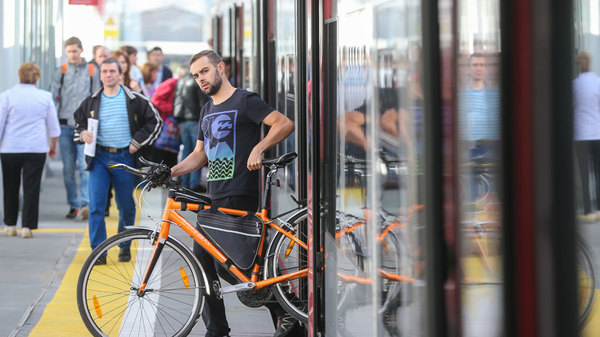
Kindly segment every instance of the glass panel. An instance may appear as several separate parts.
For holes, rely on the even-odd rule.
[[[296,17],[295,1],[283,0],[276,0],[275,5],[275,54],[274,56],[277,70],[276,75],[276,100],[274,108],[278,111],[285,115],[294,122],[296,118],[295,104],[296,100],[294,87],[295,83],[296,37],[295,33]],[[272,208],[276,211],[280,209],[285,210],[295,207],[295,204],[289,196],[296,195],[296,165],[287,165],[284,170],[279,170],[277,177],[280,183],[281,188],[273,191],[278,197],[273,197],[273,204]],[[274,155],[281,155],[290,152],[296,151],[296,131],[273,148]]]
[[[337,303],[337,315],[336,320],[328,316],[327,323],[336,325],[327,327],[326,331],[335,330],[340,336],[353,335],[377,335],[378,322],[373,320],[378,305],[377,296],[380,285],[376,281],[377,261],[374,240],[378,227],[377,222],[371,215],[372,200],[376,193],[373,178],[374,165],[372,158],[375,149],[371,142],[373,118],[372,99],[371,49],[373,22],[371,11],[367,8],[338,19],[337,36],[337,142],[337,163],[336,215],[337,221],[335,247],[328,247],[327,252],[336,252],[336,269],[330,268],[326,269],[326,273],[336,273],[337,291],[326,293],[326,302]]]
[[[423,184],[423,146],[424,138],[423,93],[421,85],[421,1],[390,2],[374,8],[375,42],[373,59],[375,63],[374,82],[375,93],[374,98],[372,159],[375,188],[373,203],[374,222],[377,232],[374,242],[378,251],[378,269],[376,274],[379,286],[378,301],[380,335],[399,336],[425,335],[426,317],[425,312],[426,290],[422,268],[424,260],[422,241],[418,239],[423,236],[424,223]]]
[[[579,324],[582,330],[581,337],[596,336],[600,330],[600,311],[597,307],[597,290],[600,284],[594,274],[597,265],[600,243],[600,234],[596,226],[600,221],[600,101],[596,98],[600,97],[600,35],[600,3],[596,0],[574,0],[574,12],[575,34],[574,40],[575,48],[573,53],[576,57],[573,67],[574,142],[575,156],[576,207],[578,220],[576,249],[578,278],[579,282]]]
[[[338,6],[337,29],[337,131],[337,166],[336,235],[325,242],[328,260],[335,256],[335,264],[328,261],[326,273],[333,274],[326,278],[327,288],[337,290],[326,292],[326,303],[336,303],[334,319],[330,308],[327,312],[326,331],[336,331],[339,336],[421,336],[425,334],[426,318],[425,312],[426,288],[423,271],[424,258],[421,237],[423,233],[423,185],[419,183],[423,174],[423,92],[421,86],[421,3],[416,1],[385,1],[348,12],[348,7]]]
[[[459,222],[458,230],[461,278],[462,324],[465,336],[498,336],[502,334],[503,320],[502,268],[501,235],[502,217],[498,194],[500,159],[500,68],[500,19],[499,0],[460,0],[457,7],[458,29],[457,84],[457,105],[456,130],[458,134],[457,147],[457,170],[456,183],[458,188]]]
[[[255,30],[254,19],[254,13],[253,2],[250,0],[246,0],[243,4],[243,23],[242,27],[243,55],[241,72],[242,76],[241,81],[241,88],[251,91],[257,92],[258,88],[257,81],[254,70],[257,65],[257,49],[255,45],[257,41],[255,37],[254,28]]]

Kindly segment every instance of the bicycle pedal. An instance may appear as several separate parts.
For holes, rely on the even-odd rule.
[[[235,292],[249,291],[254,289],[255,287],[255,283],[253,282],[244,282],[246,283],[241,283],[221,288],[220,291],[221,294],[225,294]]]

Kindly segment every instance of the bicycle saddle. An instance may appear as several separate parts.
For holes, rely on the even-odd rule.
[[[297,153],[293,152],[291,152],[281,156],[273,158],[263,159],[262,161],[262,165],[265,166],[275,166],[278,168],[282,168],[286,166],[290,163],[297,157]]]
[[[189,189],[185,188],[181,188],[179,189],[173,189],[169,190],[169,197],[174,199],[175,201],[189,203],[198,204],[211,205],[212,200],[206,196]]]

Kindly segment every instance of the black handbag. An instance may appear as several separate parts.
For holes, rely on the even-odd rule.
[[[204,235],[228,257],[239,268],[243,270],[251,268],[257,255],[264,228],[264,224],[262,220],[254,214],[249,214],[242,216],[236,216],[227,214],[215,208],[210,208],[198,212],[197,219],[197,229]]]

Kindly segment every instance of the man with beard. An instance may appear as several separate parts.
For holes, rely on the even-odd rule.
[[[198,139],[194,151],[180,163],[170,170],[173,177],[195,171],[208,163],[209,171],[207,180],[208,195],[212,200],[212,207],[221,207],[245,210],[251,213],[256,212],[259,204],[259,171],[263,153],[290,135],[294,130],[294,123],[279,112],[270,107],[256,94],[232,86],[225,75],[225,65],[219,55],[212,51],[206,49],[190,58],[190,72],[203,92],[212,99],[203,106],[200,114]],[[207,330],[206,337],[228,336],[230,329],[227,322],[223,301],[213,294],[206,300],[206,307],[202,314]],[[231,284],[239,282],[233,277],[200,246],[195,242],[194,252],[205,269],[210,284],[220,276]],[[298,326],[298,322],[285,312],[278,303],[267,304],[273,318],[277,317],[277,330],[274,336],[285,336]],[[270,130],[264,138],[260,140],[261,123],[270,126]]]

